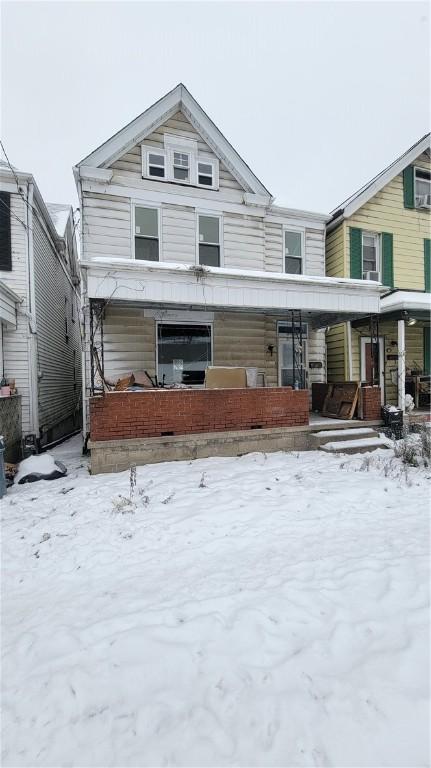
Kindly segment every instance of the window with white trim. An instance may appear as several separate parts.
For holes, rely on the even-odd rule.
[[[212,163],[207,161],[198,161],[198,184],[202,186],[207,186],[211,187],[214,186],[214,167]]]
[[[431,172],[421,168],[415,167],[414,171],[415,197],[415,203],[416,207],[425,207],[427,208],[431,206]]]
[[[362,232],[362,275],[363,279],[375,280],[379,281],[379,261],[380,239],[378,234],[370,232]]]
[[[200,265],[219,267],[221,265],[220,258],[220,218],[217,216],[205,215],[198,215],[199,261]]]
[[[183,152],[173,151],[173,176],[176,181],[189,182],[190,180],[190,154]]]
[[[135,206],[135,214],[134,218],[135,230],[135,259],[151,261],[159,261],[159,212],[157,208],[150,208]]]
[[[301,231],[288,230],[284,230],[284,264],[285,272],[289,274],[302,274],[303,270],[303,235]]]
[[[149,151],[147,154],[147,170],[148,176],[152,177],[161,178],[165,178],[166,170],[166,158],[164,153],[157,152],[153,152]]]

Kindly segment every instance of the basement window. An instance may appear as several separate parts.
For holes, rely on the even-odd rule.
[[[159,261],[159,213],[157,208],[153,208],[135,207],[135,259],[150,261]]]
[[[158,380],[167,384],[175,383],[196,386],[203,385],[204,381],[206,368],[212,364],[212,326],[208,324],[186,323],[157,323],[157,360]]]

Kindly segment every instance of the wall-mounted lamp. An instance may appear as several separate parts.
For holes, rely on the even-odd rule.
[[[272,358],[274,350],[274,345],[271,345],[271,344],[267,346],[267,350],[271,356]]]
[[[416,324],[417,320],[415,318],[411,318],[407,321],[407,325],[410,326],[412,326]]]

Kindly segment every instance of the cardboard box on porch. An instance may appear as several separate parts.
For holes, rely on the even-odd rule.
[[[205,376],[205,388],[213,389],[222,388],[247,388],[247,383],[246,368],[236,367],[225,367],[211,366],[206,369]]]

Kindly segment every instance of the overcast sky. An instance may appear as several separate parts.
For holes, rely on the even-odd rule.
[[[182,80],[187,87],[281,205],[328,212],[429,130],[430,108],[430,25],[428,2],[148,2],[3,2],[1,36],[2,62],[2,139],[13,165],[33,173],[46,201],[78,203],[71,167]]]

